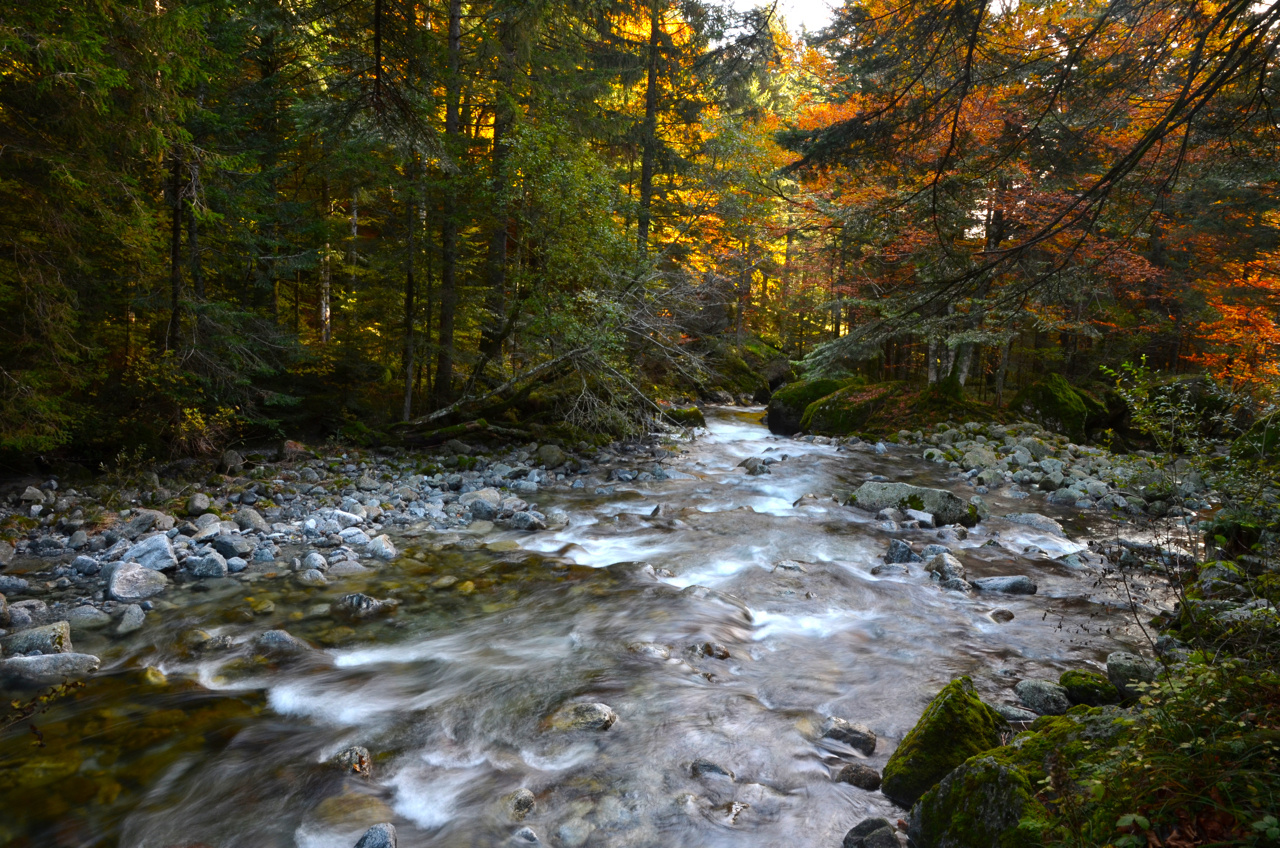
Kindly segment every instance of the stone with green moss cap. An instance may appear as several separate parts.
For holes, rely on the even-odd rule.
[[[1012,403],[1011,408],[1024,414],[1046,428],[1079,440],[1085,437],[1090,408],[1082,396],[1059,374],[1051,374],[1019,391]]]
[[[1073,705],[1101,706],[1118,703],[1120,699],[1120,692],[1106,677],[1099,673],[1079,670],[1067,670],[1060,675],[1059,683],[1066,691],[1067,696]]]
[[[952,770],[971,757],[999,746],[1009,726],[1003,717],[979,699],[969,678],[964,676],[951,682],[932,700],[915,726],[902,741],[884,767],[882,791],[888,798],[903,807],[910,807]]]
[[[815,401],[833,393],[848,384],[848,380],[821,379],[797,381],[782,387],[773,393],[769,401],[766,414],[766,422],[771,432],[780,435],[792,435],[800,431],[802,418],[808,406]]]
[[[1037,817],[1026,815],[1040,806],[1033,801],[1033,788],[1024,774],[990,756],[973,757],[949,773],[939,784],[928,791],[912,808],[908,821],[908,832],[913,844],[919,848],[1029,848],[1042,844]]]

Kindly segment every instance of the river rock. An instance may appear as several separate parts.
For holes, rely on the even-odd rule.
[[[162,533],[145,538],[128,549],[119,559],[124,562],[136,563],[147,569],[158,572],[176,569],[178,564],[172,545],[167,535]]]
[[[396,608],[396,604],[391,601],[380,600],[363,593],[350,593],[341,597],[331,605],[331,613],[339,617],[356,620],[364,620],[391,614]]]
[[[253,641],[254,648],[260,653],[269,655],[282,656],[301,654],[310,650],[310,646],[306,643],[282,629],[272,629],[259,634]]]
[[[19,632],[0,639],[0,648],[4,648],[2,653],[11,655],[38,652],[45,655],[72,652],[71,629],[68,621],[59,621]]]
[[[328,581],[323,572],[313,568],[299,572],[296,579],[303,586],[314,588],[322,587],[328,585]]]
[[[769,467],[761,457],[749,457],[738,464],[737,467],[744,468],[747,474],[751,476],[757,476],[771,474]]]
[[[1112,652],[1106,659],[1107,677],[1125,699],[1135,699],[1141,694],[1134,684],[1154,682],[1160,667],[1158,662],[1127,652]]]
[[[838,717],[829,717],[824,727],[824,737],[834,739],[848,745],[852,748],[867,756],[873,755],[878,741],[876,734],[865,725],[853,723]]]
[[[882,792],[897,805],[909,808],[950,771],[970,757],[999,746],[1002,742],[1002,734],[1009,729],[1006,720],[979,699],[968,677],[961,677],[948,684],[927,706],[921,718],[903,739],[886,764],[883,774]]]
[[[864,820],[847,832],[842,843],[842,848],[899,848],[900,844],[897,838],[895,825],[886,818],[876,817]]]
[[[498,515],[498,507],[486,500],[482,499],[476,499],[471,502],[469,506],[470,514],[474,520],[492,522]]]
[[[564,822],[556,831],[556,836],[560,844],[566,848],[580,848],[585,845],[594,830],[594,826],[583,818],[577,817]]]
[[[268,523],[258,511],[250,507],[244,507],[235,513],[233,520],[242,532],[269,532],[270,528]]]
[[[881,774],[875,769],[862,763],[852,763],[844,766],[841,770],[837,779],[841,782],[869,791],[875,791],[880,788],[882,781]]]
[[[30,584],[26,579],[10,575],[0,575],[0,594],[10,595],[23,593],[29,590]]]
[[[114,567],[107,584],[108,595],[115,600],[132,603],[154,597],[165,591],[169,581],[162,573],[144,567],[138,563],[126,562]]]
[[[211,506],[211,500],[207,494],[197,492],[192,494],[187,500],[186,509],[186,514],[191,517],[197,517],[204,514],[210,510]]]
[[[1035,513],[1014,513],[1003,516],[1007,521],[1029,527],[1040,532],[1065,538],[1066,534],[1063,528],[1057,521],[1046,516]]]
[[[137,604],[130,604],[125,607],[115,631],[117,635],[123,636],[134,632],[144,627],[146,614],[142,607]]]
[[[1028,577],[1021,575],[1013,575],[1011,576],[994,576],[974,579],[971,584],[980,591],[1022,595],[1035,595],[1038,589],[1037,584]]]
[[[254,542],[244,536],[234,533],[221,532],[211,538],[210,542],[218,553],[226,558],[237,557],[243,558],[250,555],[254,548]]]
[[[565,464],[568,460],[568,456],[562,449],[555,445],[549,444],[544,444],[538,448],[535,454],[537,461],[547,469],[556,469]]]
[[[97,560],[90,556],[84,555],[79,555],[71,562],[70,567],[80,574],[88,576],[96,575],[101,571],[102,565]]]
[[[392,541],[386,534],[382,534],[373,539],[366,548],[366,552],[381,560],[389,561],[395,558],[397,551]]]
[[[1015,692],[1022,703],[1035,712],[1044,715],[1061,715],[1069,709],[1071,704],[1066,691],[1062,686],[1049,681],[1029,679],[1021,681],[1015,686]]]
[[[188,560],[185,566],[191,575],[198,578],[218,578],[225,577],[228,572],[228,562],[219,552],[213,551],[201,557],[195,557]]]
[[[526,531],[536,531],[546,529],[545,523],[536,515],[529,511],[521,511],[513,514],[509,520],[509,525],[512,529]]]
[[[362,746],[353,746],[344,750],[333,760],[345,772],[367,778],[372,777],[372,760],[369,750]]]
[[[925,564],[925,569],[929,572],[931,579],[947,589],[965,592],[969,591],[969,584],[965,581],[966,570],[962,563],[950,553],[939,553],[928,559]]]
[[[317,551],[310,551],[301,560],[302,569],[305,570],[311,569],[323,572],[328,570],[329,565],[325,557]]]
[[[534,794],[528,789],[523,787],[509,794],[503,799],[505,808],[512,819],[516,821],[523,821],[534,809],[536,800]]]
[[[397,848],[397,836],[395,826],[389,823],[380,823],[368,829],[356,844],[354,848]]]
[[[1059,685],[1063,687],[1070,702],[1075,705],[1081,704],[1093,707],[1115,704],[1120,701],[1119,689],[1104,676],[1095,672],[1079,670],[1069,670],[1062,673],[1059,679]]]
[[[902,483],[880,482],[866,482],[853,492],[849,499],[850,504],[872,512],[892,506],[901,510],[915,509],[931,513],[940,524],[960,524],[973,527],[983,516],[984,507],[979,506],[980,500],[968,503],[948,491]]]
[[[36,688],[59,685],[65,682],[79,680],[98,670],[101,661],[96,656],[78,653],[58,653],[27,657],[16,657],[0,660],[0,679],[16,686]]]
[[[1000,763],[994,757],[980,757],[966,762],[947,775],[912,808],[908,820],[908,835],[915,846],[964,846],[970,848],[1031,844],[1031,840],[1019,838],[1018,825],[1033,796],[1033,790],[1026,777],[1016,770]]]
[[[11,623],[11,615],[6,596],[0,592],[0,628],[8,628]]]
[[[539,838],[534,830],[527,825],[516,830],[512,835],[511,842],[518,845],[535,845],[540,843]]]
[[[73,607],[65,616],[73,631],[82,630],[95,630],[105,627],[111,623],[111,616],[89,604]]]
[[[559,708],[550,718],[550,723],[553,728],[561,730],[572,729],[597,730],[608,730],[617,720],[618,716],[608,705],[601,703],[572,703]]]

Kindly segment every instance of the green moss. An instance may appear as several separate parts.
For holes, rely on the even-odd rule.
[[[820,435],[848,435],[864,428],[876,413],[890,400],[899,397],[906,388],[906,383],[890,382],[864,387],[855,384],[844,386],[830,394],[814,401],[807,406],[801,420],[801,429]]]
[[[1069,700],[1074,704],[1096,707],[1120,702],[1120,695],[1115,686],[1104,676],[1095,672],[1076,670],[1069,670],[1062,673],[1058,683],[1066,689]]]
[[[1064,434],[1075,440],[1085,439],[1088,414],[1088,407],[1078,392],[1060,375],[1052,374],[1020,390],[1012,402],[1012,408],[1026,415],[1047,428]]]
[[[930,703],[919,721],[902,741],[883,769],[882,792],[900,806],[909,807],[951,771],[970,757],[998,747],[1008,726],[1002,717],[978,698],[968,677],[963,677],[949,683]]]
[[[927,792],[911,811],[910,834],[914,844],[925,846],[963,846],[967,848],[1030,848],[1044,844],[1045,811],[1035,799],[1032,784],[1020,771],[989,756],[979,756],[969,760],[946,776],[938,785]]]
[[[791,435],[800,431],[802,419],[808,406],[815,401],[825,397],[849,384],[849,380],[820,379],[816,380],[799,381],[787,385],[774,392],[769,402],[766,417],[769,428],[772,432],[783,435]]]

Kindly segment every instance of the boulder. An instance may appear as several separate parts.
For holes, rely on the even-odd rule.
[[[397,848],[397,837],[394,825],[387,823],[379,823],[368,829],[356,844],[354,848]]]
[[[191,558],[186,563],[186,568],[191,575],[198,578],[218,578],[227,576],[228,566],[226,559],[220,554],[215,551],[204,556]]]
[[[1158,662],[1127,652],[1113,652],[1106,658],[1107,678],[1116,688],[1124,699],[1136,699],[1141,693],[1134,685],[1140,683],[1152,683],[1161,668]]]
[[[1065,691],[1070,702],[1075,705],[1081,704],[1093,707],[1115,704],[1120,701],[1119,689],[1104,676],[1095,672],[1078,670],[1069,670],[1062,673],[1059,679],[1059,684]]]
[[[536,452],[536,460],[547,469],[553,469],[558,468],[563,465],[568,461],[569,457],[562,449],[555,445],[551,444],[545,444],[540,446]]]
[[[344,772],[367,778],[372,776],[372,760],[369,750],[362,746],[352,746],[339,754],[334,761]]]
[[[160,594],[165,590],[169,581],[162,573],[148,569],[134,562],[128,562],[115,566],[107,582],[107,592],[112,599],[130,603],[147,599]]]
[[[550,724],[554,729],[563,730],[574,729],[597,730],[608,730],[617,720],[618,716],[608,705],[601,703],[572,703],[559,708],[549,719]]]
[[[969,758],[999,746],[1009,727],[1004,718],[978,698],[969,677],[962,677],[951,682],[929,703],[921,718],[890,757],[883,771],[882,793],[900,806],[909,808],[948,773]]]
[[[1042,715],[1062,715],[1072,706],[1064,687],[1049,681],[1031,679],[1020,681],[1015,687],[1015,692],[1022,703],[1030,709]]]
[[[226,450],[222,456],[218,464],[218,470],[223,473],[228,474],[235,474],[240,472],[244,468],[245,462],[244,458],[235,450]]]
[[[744,468],[747,474],[751,476],[758,476],[771,474],[768,464],[760,457],[749,457],[738,464],[737,467]]]
[[[902,483],[868,482],[863,484],[850,495],[848,504],[873,512],[889,507],[897,508],[901,510],[914,509],[931,513],[940,524],[961,524],[965,526],[973,526],[984,517],[984,507],[979,500],[967,503],[949,491]]]
[[[20,594],[29,590],[30,586],[29,582],[25,579],[20,577],[9,575],[0,575],[0,593],[7,594]]]
[[[397,551],[392,541],[385,533],[374,538],[366,547],[366,552],[380,560],[389,561],[395,558]]]
[[[871,767],[860,763],[854,763],[843,766],[837,778],[841,782],[869,791],[875,791],[880,788],[882,780],[880,773]]]
[[[1065,531],[1058,522],[1046,516],[1035,513],[1012,513],[1004,516],[1005,520],[1021,525],[1026,526],[1043,533],[1065,538]]]
[[[8,628],[11,622],[10,613],[6,596],[0,592],[0,628]]]
[[[203,493],[194,493],[187,499],[186,510],[186,515],[193,517],[197,517],[210,511],[211,505],[211,501],[208,495]]]
[[[1037,834],[1020,830],[1022,818],[1032,801],[1034,790],[1027,778],[1017,770],[999,762],[993,757],[979,757],[964,763],[948,774],[913,806],[908,819],[908,834],[913,844],[922,848],[1020,848],[1042,844]]]
[[[1088,410],[1084,398],[1059,374],[1050,374],[1019,391],[1013,400],[1010,408],[1021,413],[1047,429],[1066,435],[1077,441],[1085,439]]]
[[[879,817],[864,820],[847,832],[842,842],[842,848],[899,848],[900,843],[897,838],[895,825],[887,819]]]
[[[213,537],[210,542],[218,553],[227,558],[236,557],[243,558],[251,554],[254,548],[254,542],[240,534],[222,532]]]
[[[78,653],[59,653],[28,657],[16,657],[0,660],[0,680],[12,685],[27,688],[43,688],[81,679],[98,670],[100,663],[99,657]]]
[[[254,531],[259,532],[269,532],[270,528],[263,516],[254,509],[250,507],[241,508],[234,516],[233,520],[242,532]]]
[[[1037,584],[1028,577],[1021,575],[995,576],[975,579],[970,583],[980,591],[1022,595],[1035,595],[1038,589]]]
[[[167,535],[161,533],[143,539],[128,549],[120,559],[125,562],[136,563],[152,571],[164,571],[176,569],[178,564],[172,545]]]
[[[679,427],[694,428],[699,427],[706,428],[706,421],[703,411],[695,405],[686,406],[662,406],[662,418],[669,423]],[[548,468],[554,467],[547,464]]]
[[[25,654],[37,651],[42,654],[69,653],[73,651],[70,624],[66,621],[59,621],[19,632],[0,639],[0,646],[7,655]]]
[[[834,739],[848,745],[852,748],[867,756],[871,756],[875,751],[878,739],[875,733],[865,725],[852,723],[842,718],[830,717],[827,721],[823,732],[824,737]]]
[[[772,394],[766,412],[766,423],[771,433],[781,435],[793,435],[801,430],[801,422],[807,407],[816,401],[842,388],[847,382],[831,379],[799,381],[780,387]]]

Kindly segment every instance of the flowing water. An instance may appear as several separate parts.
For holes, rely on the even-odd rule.
[[[910,575],[872,576],[891,535],[876,520],[827,497],[874,474],[905,482],[957,486],[940,468],[892,448],[886,456],[770,436],[756,411],[712,410],[709,435],[673,446],[672,479],[539,497],[570,512],[570,525],[560,532],[491,534],[481,542],[445,547],[430,535],[402,541],[407,555],[371,575],[341,579],[326,589],[302,589],[289,580],[225,581],[174,594],[160,620],[127,642],[77,641],[77,648],[101,653],[104,672],[49,711],[0,735],[0,844],[348,848],[373,822],[394,821],[403,846],[496,846],[528,826],[549,846],[836,846],[850,826],[869,814],[901,815],[882,796],[836,782],[832,775],[861,755],[820,735],[828,715],[866,724],[882,738],[869,763],[878,768],[942,684],[967,673],[987,700],[1013,702],[1012,686],[1023,677],[1055,678],[1063,668],[1087,666],[1131,640],[1115,598],[1093,570],[1053,559],[1085,546],[992,518],[961,541],[947,541],[975,575],[1027,573],[1040,584],[1036,596],[964,595],[939,590],[916,565]],[[195,626],[243,642],[270,627],[281,627],[321,648],[293,662],[272,662],[240,652],[194,654],[182,648],[182,634]],[[401,604],[392,618],[358,625],[333,621],[327,603],[357,589]],[[608,731],[558,730],[546,718],[570,701],[606,702],[620,717]],[[1043,510],[1083,539],[1090,531],[1081,519],[1033,501],[987,497],[994,513]],[[346,774],[328,761],[351,744],[373,753],[373,779]],[[537,797],[533,812],[517,823],[503,798],[523,786]],[[779,458],[769,475],[749,477],[736,465],[749,455]],[[937,541],[937,531],[898,531],[917,546]],[[1002,625],[988,615],[997,606],[1016,616]],[[446,590],[429,588],[444,575],[459,581]]]

